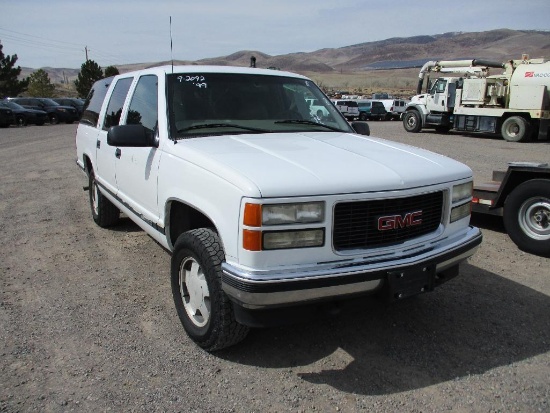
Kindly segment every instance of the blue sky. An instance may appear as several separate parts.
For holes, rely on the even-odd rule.
[[[85,47],[88,47],[88,57],[102,66],[170,60],[170,15],[172,20],[173,58],[179,60],[195,60],[203,58],[223,56],[242,50],[253,50],[275,55],[339,47],[396,37],[437,34],[456,31],[473,32],[504,28],[526,30],[550,30],[550,0],[531,0],[527,2],[500,0],[427,1],[333,0],[199,0],[195,1],[107,0],[0,0],[0,37],[4,54],[18,54],[18,65],[31,68],[50,67],[77,68],[85,61]]]

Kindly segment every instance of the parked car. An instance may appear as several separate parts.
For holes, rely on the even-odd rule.
[[[82,114],[85,100],[84,99],[76,98],[53,98],[51,99],[63,106],[71,106],[75,108],[77,110],[79,118]]]
[[[244,340],[249,328],[301,321],[317,314],[320,307],[333,308],[349,298],[378,293],[392,302],[430,291],[459,274],[459,264],[473,254],[483,239],[480,230],[470,225],[472,170],[457,161],[413,147],[362,136],[370,134],[367,122],[347,122],[311,79],[294,73],[264,69],[216,66],[165,66],[126,73],[94,83],[76,132],[77,164],[85,174],[92,220],[100,227],[114,226],[123,212],[171,254],[170,279],[176,311],[190,338],[207,351],[219,350]],[[330,114],[321,120],[313,119],[305,96],[316,98]],[[113,238],[107,233],[100,234],[107,239]]]
[[[9,127],[10,125],[11,124],[15,122],[14,115],[11,109],[4,107],[0,107],[0,127],[5,128]]]
[[[359,120],[375,119],[379,120],[386,119],[387,113],[383,103],[379,101],[367,100],[359,100],[357,101],[359,112]]]
[[[344,116],[349,120],[353,120],[359,118],[359,113],[358,104],[356,100],[333,100],[333,102]]]
[[[12,101],[4,100],[0,102],[0,107],[3,107],[11,109],[14,115],[15,119],[14,123],[20,126],[24,126],[28,124],[34,124],[40,126],[49,121],[48,115],[45,111],[32,109],[28,109]]]
[[[408,100],[400,99],[385,99],[380,101],[384,104],[387,113],[386,120],[393,120],[400,119],[405,110],[405,108],[409,102]]]
[[[64,122],[69,124],[74,122],[79,119],[77,111],[73,106],[63,106],[54,101],[50,98],[15,97],[7,99],[14,102],[24,107],[29,109],[42,110],[47,112],[50,124],[56,124],[60,122]]]

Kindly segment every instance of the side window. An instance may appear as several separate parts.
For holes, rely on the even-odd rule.
[[[103,130],[108,130],[110,127],[119,125],[120,119],[122,113],[122,109],[131,84],[134,78],[130,77],[131,78],[123,78],[118,80],[115,86],[112,94],[110,98],[105,117],[103,128]]]
[[[446,88],[447,81],[443,79],[439,78],[434,84],[430,94],[440,93],[444,93]]]
[[[81,116],[80,122],[94,127],[98,124],[99,115],[103,102],[113,78],[111,76],[110,78],[102,79],[93,84],[84,104],[82,118]]]
[[[126,124],[140,124],[151,131],[155,131],[157,127],[158,115],[158,80],[156,75],[145,75],[139,79],[132,97],[127,117]]]

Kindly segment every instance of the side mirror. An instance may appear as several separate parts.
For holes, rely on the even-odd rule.
[[[155,140],[152,132],[147,129],[142,125],[138,124],[133,124],[129,125],[122,125],[110,127],[107,133],[107,142],[109,146],[128,147],[157,147],[158,145]]]
[[[363,121],[353,121],[355,122],[351,122],[351,125],[357,134],[369,136],[370,134],[370,129],[368,123]]]

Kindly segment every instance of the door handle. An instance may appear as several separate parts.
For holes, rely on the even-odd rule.
[[[99,149],[100,149],[101,143],[99,139],[96,141],[96,148]]]
[[[116,158],[120,159],[121,155],[121,151],[120,148],[116,148],[115,153]]]

